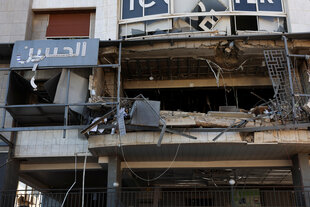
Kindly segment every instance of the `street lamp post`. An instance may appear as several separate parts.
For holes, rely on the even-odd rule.
[[[234,179],[230,179],[229,182],[229,183],[231,187],[231,207],[234,207],[234,199],[233,186],[235,185],[236,181]]]

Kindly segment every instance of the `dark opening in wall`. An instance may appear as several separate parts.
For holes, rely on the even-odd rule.
[[[258,29],[257,17],[255,16],[237,16],[235,17],[236,19],[236,29],[239,30],[246,30],[257,31]]]
[[[262,101],[255,96],[250,93],[253,92],[266,100],[272,99],[274,93],[272,87],[260,88],[240,88],[226,87],[226,89],[222,88],[195,88],[161,89],[132,90],[126,90],[126,94],[130,97],[134,97],[137,95],[142,94],[151,100],[156,100],[161,101],[161,110],[169,110],[176,111],[178,110],[188,112],[201,112],[205,113],[209,111],[218,111],[220,106],[238,106],[239,109],[243,109],[248,110],[254,107],[263,103]]]
[[[52,91],[59,87],[59,91],[66,90],[59,86],[61,74],[57,75],[47,81],[45,80],[36,80],[35,83],[37,86],[36,90],[31,86],[30,81],[26,79],[18,73],[12,72],[10,77],[10,81],[8,95],[8,105],[12,105],[7,110],[15,120],[17,126],[40,126],[63,125],[64,121],[65,106],[53,105],[54,101],[53,101],[56,91]],[[82,116],[78,113],[70,108],[69,111],[68,125],[79,124]],[[48,106],[37,106],[37,104],[51,104]],[[32,107],[28,107],[23,105],[32,105]],[[54,88],[53,84],[58,85]]]
[[[232,35],[236,35],[236,29],[235,20],[235,16],[231,16],[230,19],[231,29],[231,33]]]

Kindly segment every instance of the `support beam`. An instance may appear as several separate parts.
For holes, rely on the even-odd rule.
[[[26,184],[26,185],[31,186],[37,189],[48,189],[52,186],[47,185],[43,183],[39,180],[33,176],[31,176],[28,174],[22,174],[21,172],[20,177],[20,181]]]
[[[12,159],[11,160],[10,155],[6,157],[10,160],[8,160],[5,165],[2,166],[3,169],[0,172],[0,178],[4,179],[3,180],[3,185],[0,190],[3,191],[13,191],[13,192],[17,190],[19,178],[19,171],[20,163],[18,160]],[[1,195],[0,200],[0,206],[14,206],[15,199],[7,199],[7,197]]]
[[[109,157],[99,157],[98,160],[98,164],[100,165],[102,169],[107,170],[108,169]]]
[[[29,164],[21,163],[20,166],[20,171],[39,171],[58,170],[74,170],[75,168],[75,163],[62,163],[36,164]],[[86,165],[86,169],[102,169],[100,165],[97,163],[87,163]],[[77,168],[78,170],[82,170],[83,168],[83,163],[77,163]]]
[[[108,169],[108,173],[107,182],[108,180],[107,187],[108,187],[107,194],[107,206],[111,207],[115,207],[119,206],[119,194],[121,182],[121,169],[120,165],[121,165],[120,159],[116,156],[112,157],[109,157]]]
[[[130,168],[137,169],[148,169],[163,168],[167,168],[171,166],[171,168],[229,168],[252,167],[289,167],[293,166],[291,160],[232,160],[234,161],[229,160],[227,161],[177,161],[175,162],[171,165],[171,162],[167,161],[157,162],[129,162],[127,163]],[[121,164],[121,168],[123,169],[127,167],[126,163],[122,162]]]
[[[13,143],[11,142],[1,134],[0,135],[0,139],[4,142],[10,147],[13,147]]]
[[[176,80],[160,80],[148,81],[150,80],[144,81],[124,81],[124,89],[142,89],[175,88],[183,88],[206,87],[217,87],[216,79],[212,78],[208,78],[206,79],[198,79]],[[239,87],[252,86],[250,87],[259,86],[270,86],[272,85],[269,77],[235,77],[231,78],[225,78],[225,82],[223,82],[223,79],[220,79],[219,84],[221,86],[232,86]]]
[[[295,197],[296,195],[297,206],[301,206],[310,207],[310,194],[308,193],[310,190],[310,171],[309,154],[297,154],[292,157],[293,168],[292,166],[292,169],[293,183],[295,187],[296,193]],[[307,193],[303,193],[304,190]]]
[[[5,174],[6,164],[8,161],[7,162],[8,158],[8,153],[0,153],[0,164],[1,162],[0,171],[0,191],[2,190],[4,185],[5,179]]]
[[[99,157],[98,159],[98,163],[101,164],[108,164],[109,162],[109,157],[105,157],[107,156],[103,157]]]

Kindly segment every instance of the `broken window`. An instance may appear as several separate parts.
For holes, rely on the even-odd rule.
[[[160,89],[130,90],[126,90],[126,94],[130,97],[134,97],[142,93],[146,97],[147,97],[151,100],[156,100],[161,102],[161,109],[164,110],[174,111],[197,112],[207,113],[209,111],[219,111],[222,106],[235,106],[235,108],[243,109],[246,111],[250,109],[263,103],[263,101],[257,98],[253,93],[267,100],[271,99],[274,95],[272,87],[258,88],[249,88],[223,87],[221,88],[197,88],[193,89],[189,88],[169,89]]]
[[[263,16],[258,18],[259,24],[259,31],[276,32],[285,32],[287,31],[286,22],[286,18],[276,17],[263,17]]]
[[[250,31],[271,32],[286,32],[287,30],[286,22],[286,18],[282,17],[276,17],[258,16],[260,17],[252,16],[235,16],[233,21],[235,22],[232,28],[232,33],[235,34],[235,31]]]
[[[256,31],[258,30],[258,26],[257,17],[255,16],[236,16],[235,19],[236,28],[237,32],[239,30],[243,31],[242,30]]]
[[[269,1],[244,1],[220,0],[171,0],[173,8],[169,11],[169,6],[170,1],[152,1],[143,4],[137,0],[132,0],[128,1],[123,1],[122,8],[122,21],[120,24],[120,37],[124,37],[128,38],[132,37],[173,33],[192,32],[207,32],[210,36],[217,35],[224,35],[239,34],[235,31],[251,31],[274,32],[283,32],[287,31],[286,26],[285,17],[274,17],[268,18],[258,16],[271,11],[279,14],[279,16],[285,16],[283,5],[281,0],[271,2]],[[223,12],[238,11],[237,16],[220,16]],[[150,17],[145,21],[144,17],[148,15],[155,15],[159,16]],[[141,20],[132,21],[126,20],[132,18],[141,18]],[[254,15],[248,15],[250,11]],[[233,21],[230,21],[231,17],[233,17]],[[170,11],[172,15],[169,18]],[[161,15],[167,13],[168,15]]]
[[[120,27],[120,36],[125,37],[131,37],[136,36],[164,34],[171,30],[172,28],[172,20],[170,19],[166,19],[164,20],[154,20],[142,22],[135,23],[122,25]]]
[[[17,107],[7,109],[15,120],[18,126],[38,126],[63,125],[64,119],[65,106],[57,105],[58,104],[65,104],[67,99],[66,94],[68,76],[67,78],[68,73],[65,69],[61,71],[57,70],[47,71],[37,71],[33,77],[33,71],[16,73],[12,72],[10,79],[8,98],[8,105],[17,105]],[[88,96],[88,80],[89,70],[76,70],[71,72],[70,77],[70,81],[68,101],[70,103],[83,103],[87,101]],[[85,107],[81,106],[70,106],[69,113],[69,125],[82,124],[86,111]],[[32,105],[34,104],[50,104],[43,107],[28,107],[25,105]],[[37,88],[33,88],[33,82]],[[32,84],[30,80],[30,79],[34,79]]]

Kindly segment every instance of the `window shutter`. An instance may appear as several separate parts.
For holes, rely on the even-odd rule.
[[[61,14],[54,13],[56,14],[50,14],[49,21],[49,23],[46,34],[46,37],[88,37],[89,35],[90,21],[90,13],[59,13]]]

